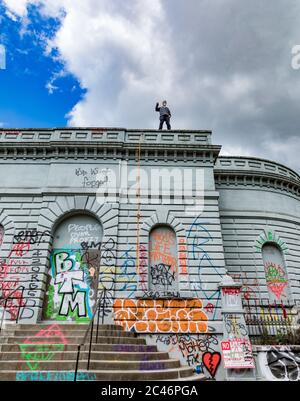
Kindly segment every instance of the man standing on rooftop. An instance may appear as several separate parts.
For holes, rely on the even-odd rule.
[[[172,130],[171,129],[170,121],[171,115],[170,109],[167,106],[167,102],[165,99],[162,103],[162,105],[160,108],[158,101],[156,104],[155,112],[156,111],[160,113],[160,119],[159,130],[162,130],[163,126],[163,123],[166,122],[167,128],[168,130]]]

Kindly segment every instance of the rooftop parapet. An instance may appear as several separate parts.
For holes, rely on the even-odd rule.
[[[228,173],[232,172],[234,174],[238,173],[251,174],[265,176],[263,175],[272,176],[280,176],[283,178],[296,182],[300,185],[300,175],[291,169],[279,163],[265,159],[250,157],[226,156],[219,156],[216,162],[215,166],[215,170],[216,174],[224,173]]]
[[[143,130],[119,128],[107,128],[89,127],[83,128],[71,127],[69,128],[36,128],[24,129],[20,128],[8,129],[0,129],[0,143],[46,143],[48,142],[53,143],[66,142],[70,143],[75,142],[96,143],[112,143],[121,145],[124,144],[136,144],[141,142],[145,145],[155,145],[160,146],[167,145],[196,146],[211,145],[211,131],[207,130],[181,130],[163,131],[144,129]]]

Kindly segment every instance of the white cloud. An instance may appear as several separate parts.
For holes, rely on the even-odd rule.
[[[7,8],[9,15],[14,18],[18,17],[21,18],[26,19],[28,15],[28,6],[32,6],[32,5],[40,7],[40,11],[43,15],[48,16],[62,16],[62,11],[64,7],[64,3],[69,3],[69,0],[62,0],[64,1],[56,0],[2,0],[4,4]]]
[[[236,0],[217,1],[205,0],[190,0],[186,2],[177,0],[84,0],[3,0],[12,16],[21,18],[25,25],[28,17],[27,6],[33,4],[40,6],[40,12],[45,16],[57,17],[62,22],[53,38],[43,38],[46,54],[51,55],[51,49],[57,49],[65,70],[75,76],[86,93],[68,114],[68,124],[76,126],[121,126],[131,128],[157,128],[158,118],[154,111],[154,102],[167,98],[172,112],[172,127],[177,128],[214,129],[214,142],[224,145],[224,153],[237,153],[281,160],[284,154],[277,149],[281,147],[292,155],[288,160],[289,165],[300,168],[300,163],[290,146],[300,145],[294,139],[300,125],[300,93],[299,72],[291,69],[291,48],[300,38],[300,4],[298,0],[290,0],[288,7],[284,2],[277,2],[270,9],[269,4],[256,0],[247,3]],[[55,76],[51,76],[46,86],[50,94],[58,85]]]
[[[293,167],[297,169],[299,162],[300,136],[293,136],[284,140],[272,138],[268,141],[263,142],[263,147],[266,152],[266,149],[271,156],[273,160],[293,168]]]
[[[224,83],[221,88],[221,92],[223,93],[224,98],[228,100],[229,101],[236,101],[242,98],[250,92],[255,89],[255,81],[249,77],[247,76],[238,76],[234,75],[230,80],[230,81]]]
[[[53,82],[52,84],[50,80],[45,86],[49,94],[53,94],[55,91],[59,89],[59,87],[54,85]]]
[[[29,3],[38,3],[38,1],[18,0],[3,0],[4,6],[5,4],[8,9],[9,16],[17,16],[23,18],[27,17],[27,7]]]
[[[257,156],[256,154],[249,149],[245,149],[244,147],[238,145],[235,145],[231,146],[226,146],[222,147],[221,154],[223,156],[246,156],[244,157],[253,156]]]
[[[65,12],[61,26],[52,40],[47,42],[47,52],[50,53],[52,48],[57,48],[66,69],[77,77],[82,87],[87,89],[86,96],[69,112],[69,125],[116,125],[141,127],[151,124],[157,125],[157,119],[154,113],[154,102],[172,95],[176,79],[176,59],[173,53],[168,25],[164,13],[161,0],[131,0],[129,8],[128,3],[123,1],[97,0],[74,1],[64,0],[51,2],[51,8],[48,1],[23,1],[19,4],[17,0],[5,0],[9,10],[20,17],[26,18],[26,4],[42,4],[44,14],[59,15],[62,6]],[[51,80],[46,86],[50,93],[53,89]]]
[[[48,82],[47,82],[45,86],[48,91],[49,94],[53,94],[55,91],[59,89],[59,86],[55,85],[54,83],[61,78],[62,78],[66,75],[66,71],[62,69],[63,70],[57,71],[59,72],[54,72]]]
[[[91,5],[92,1],[86,2],[76,7],[69,8],[63,24],[53,41],[52,45],[59,48],[61,54],[66,63],[66,68],[78,78],[82,86],[88,90],[84,99],[75,106],[69,115],[71,125],[98,125],[147,126],[153,118],[152,113],[154,101],[171,95],[176,65],[176,60],[172,54],[169,35],[161,5],[159,0],[148,0],[142,3],[138,0],[132,0],[131,5],[134,18],[129,19],[127,6],[119,1],[120,9],[114,9],[111,5],[112,1],[102,1],[100,6],[96,7],[87,7],[87,3]],[[85,27],[79,34],[78,29],[79,25]],[[144,119],[149,114],[149,120]]]

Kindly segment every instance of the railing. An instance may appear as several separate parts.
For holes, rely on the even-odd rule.
[[[23,299],[23,296],[25,288],[23,287],[18,287],[18,288],[14,290],[6,297],[0,297],[0,309],[1,307],[3,308],[2,311],[1,321],[0,326],[0,334],[2,331],[3,323],[6,312],[7,306],[8,306],[8,302],[15,299],[18,300]],[[16,324],[19,320],[20,310],[24,305],[20,304],[16,305],[13,305],[13,308],[17,308]],[[21,297],[19,294],[18,297],[12,295],[18,291],[21,292]],[[5,307],[2,307],[3,301],[4,301],[4,306]]]
[[[101,292],[94,312],[88,327],[82,341],[78,346],[77,353],[75,370],[74,375],[74,381],[77,381],[77,376],[79,364],[81,349],[87,345],[86,342],[90,331],[89,345],[89,349],[87,363],[87,370],[89,370],[90,366],[91,353],[94,333],[94,321],[97,313],[96,336],[96,345],[98,342],[98,335],[100,316],[102,325],[104,323],[104,319],[106,315],[106,311],[107,303],[110,302],[107,296],[108,291],[104,288]]]
[[[294,308],[296,305],[286,301],[281,301],[270,304],[268,299],[252,300],[244,301],[243,304],[245,312],[245,320],[250,338],[253,344],[260,344],[269,342],[274,343],[280,341],[280,337],[285,336],[293,336],[293,334],[297,328],[297,324],[296,319],[297,313]]]

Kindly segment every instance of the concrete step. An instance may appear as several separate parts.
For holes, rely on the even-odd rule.
[[[180,364],[179,360],[174,359],[170,359],[155,361],[137,361],[105,360],[98,360],[90,359],[90,369],[99,371],[114,370],[136,370],[140,371],[149,370],[162,370],[166,369],[179,368]],[[26,361],[0,361],[0,370],[29,370],[33,371],[38,370],[70,370],[74,369],[76,360],[54,360],[42,361],[38,360]],[[88,361],[86,360],[80,360],[79,365],[79,369],[86,369]]]
[[[194,374],[194,375],[179,379],[181,380],[179,381],[208,381],[207,377],[203,374]],[[178,381],[178,379],[168,379],[168,381]]]
[[[73,381],[77,355],[78,344],[82,343],[89,326],[85,324],[45,322],[38,324],[7,325],[0,337],[0,380],[37,381]],[[180,366],[180,361],[176,359],[170,359],[169,354],[165,352],[159,352],[156,345],[146,345],[146,339],[138,337],[136,333],[123,331],[122,326],[110,325],[98,325],[97,345],[96,340],[96,326],[94,326],[92,349],[89,372],[87,367],[90,333],[88,333],[85,343],[81,348],[78,377],[77,381],[86,380],[112,381],[119,380],[128,381],[139,380],[143,381],[160,380],[169,380],[174,381],[178,380],[195,381],[204,380],[205,375],[195,375],[192,367]]]
[[[109,352],[103,351],[101,352],[97,351],[93,351],[91,355],[93,360],[111,360],[118,361],[116,360],[125,361],[139,361],[166,360],[170,358],[167,352]],[[36,352],[29,349],[23,352],[26,353],[26,359],[21,352],[1,352],[1,361],[20,361],[25,363],[31,359],[34,360],[34,357],[37,361],[40,354],[42,360],[42,352]],[[77,356],[77,350],[71,351],[65,351],[61,352],[57,351],[50,351],[51,355],[51,361],[64,360],[76,360]],[[80,360],[86,360],[88,356],[88,351],[80,351]],[[44,354],[44,359],[46,358],[47,350]]]
[[[111,344],[105,343],[92,344],[92,351],[97,352],[110,351],[116,353],[116,355],[121,354],[124,352],[132,353],[136,353],[143,352],[141,353],[157,352],[157,345],[132,344],[128,344],[120,343],[115,344],[109,343]],[[20,352],[20,348],[18,344],[3,344],[1,347],[1,354],[7,352]],[[77,351],[77,344],[67,344],[64,348],[64,352],[71,351]],[[88,344],[84,347],[81,348],[83,353],[84,349],[88,350],[89,345]]]
[[[98,336],[97,343],[101,344],[105,343],[112,344],[146,344],[145,339],[141,338],[133,337],[135,338],[123,336],[118,335],[118,336],[115,335],[110,337],[106,336]],[[62,339],[58,337],[34,337],[34,341],[36,341],[36,344],[51,344],[55,343],[58,344],[62,343]],[[68,344],[79,344],[83,341],[83,336],[77,337],[79,336],[65,336],[64,339]],[[15,343],[20,344],[26,343],[27,337],[23,337],[7,337],[6,340],[9,344]],[[92,337],[95,343],[96,336]],[[89,340],[87,339],[86,344]]]
[[[87,380],[98,381],[132,381],[167,380],[174,379],[181,380],[193,376],[193,369],[189,367],[180,367],[180,368],[160,370],[125,370],[127,371],[119,370],[107,370],[103,371],[89,370],[90,371],[84,370],[78,372],[78,381],[82,380],[89,381]],[[21,381],[74,381],[74,371],[35,371],[37,372],[28,371],[2,370],[4,371],[0,371],[0,381],[14,381],[16,380]]]

